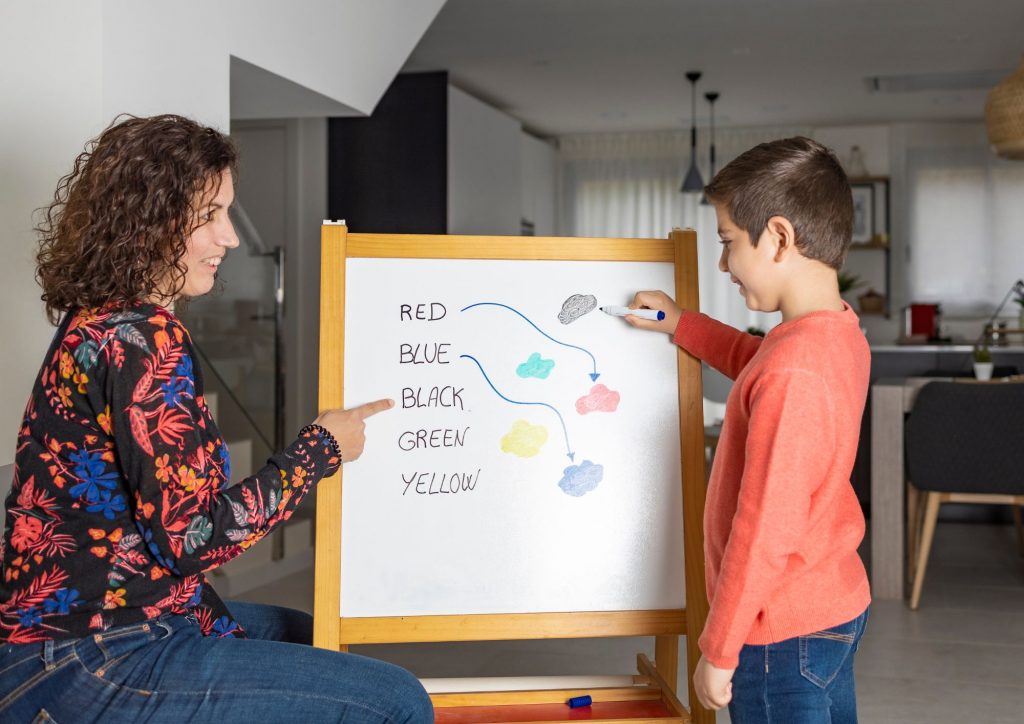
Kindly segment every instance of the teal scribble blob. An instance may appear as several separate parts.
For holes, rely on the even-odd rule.
[[[542,379],[546,379],[555,365],[554,360],[548,360],[542,359],[539,353],[532,353],[527,361],[517,366],[516,372],[519,377],[524,378],[528,378],[532,377]]]
[[[567,494],[574,497],[580,497],[596,488],[603,478],[603,466],[592,462],[586,459],[579,465],[573,465],[565,468],[563,477],[557,485]]]

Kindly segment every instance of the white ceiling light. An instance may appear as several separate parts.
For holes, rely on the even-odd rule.
[[[991,88],[1009,73],[1008,69],[948,73],[912,74],[869,77],[865,79],[869,91],[883,93],[907,93],[933,91],[984,89]]]

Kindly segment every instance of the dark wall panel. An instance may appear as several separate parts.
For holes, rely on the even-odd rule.
[[[419,233],[442,234],[447,233],[447,161],[448,81],[446,72],[399,74],[369,118],[335,118],[328,121],[328,209],[331,219],[345,219],[351,231],[373,233]]]

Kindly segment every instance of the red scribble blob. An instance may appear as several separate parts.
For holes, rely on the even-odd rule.
[[[578,399],[575,404],[577,412],[582,415],[595,411],[612,412],[616,410],[620,400],[620,395],[617,391],[609,390],[604,384],[596,384],[591,389],[590,393]]]

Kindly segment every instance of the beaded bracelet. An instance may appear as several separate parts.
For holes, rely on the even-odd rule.
[[[324,427],[316,423],[310,423],[302,428],[299,432],[300,437],[304,436],[307,432],[312,432],[319,435],[320,437],[328,442],[332,449],[335,456],[342,462],[342,456],[340,447],[334,436]]]

